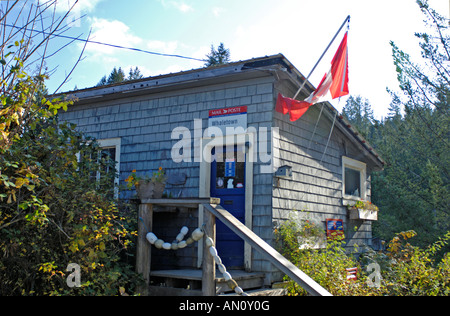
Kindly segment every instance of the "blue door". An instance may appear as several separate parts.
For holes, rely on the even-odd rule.
[[[216,197],[221,199],[220,205],[240,221],[245,224],[245,153],[240,146],[232,148],[220,148],[212,150],[213,160],[211,164],[211,197]],[[244,269],[244,241],[227,227],[219,220],[216,220],[216,242],[218,253],[221,258],[224,265],[229,269]]]

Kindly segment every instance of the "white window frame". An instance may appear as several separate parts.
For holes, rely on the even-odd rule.
[[[115,148],[116,152],[116,163],[115,168],[116,166],[116,173],[119,175],[115,178],[114,182],[115,186],[114,191],[114,196],[117,200],[119,196],[119,187],[120,175],[119,177],[120,169],[121,147],[121,138],[111,138],[109,139],[101,139],[97,140],[101,149],[114,148]]]
[[[366,164],[362,162],[348,157],[342,156],[342,190],[343,204],[345,205],[350,204],[348,203],[352,201],[363,200],[367,200],[367,189]],[[345,169],[348,168],[358,171],[360,174],[360,187],[361,191],[360,193],[360,197],[345,194]]]

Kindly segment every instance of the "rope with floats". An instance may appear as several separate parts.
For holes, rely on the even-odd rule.
[[[171,243],[165,242],[164,240],[160,239],[152,232],[148,232],[146,236],[147,241],[158,249],[171,250],[175,251],[186,247],[205,238],[205,243],[209,253],[213,258],[219,270],[222,274],[229,287],[237,294],[243,296],[248,296],[232,277],[230,273],[228,272],[219,255],[212,238],[208,236],[202,228],[198,228],[193,231],[190,237],[184,240],[185,236],[188,234],[189,230],[186,226],[183,226],[180,231],[175,240]],[[144,222],[142,218],[138,219]],[[145,227],[147,231],[149,230]]]

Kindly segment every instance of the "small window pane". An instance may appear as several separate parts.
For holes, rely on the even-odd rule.
[[[103,166],[102,166],[104,171],[108,173],[110,171],[110,167],[113,165],[116,160],[116,148],[114,147],[110,147],[112,148],[102,148],[100,154],[101,162]]]
[[[349,168],[345,168],[345,194],[347,195],[361,197],[361,190],[360,175],[360,171]]]

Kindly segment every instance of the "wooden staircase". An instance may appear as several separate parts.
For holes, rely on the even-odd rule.
[[[151,255],[150,246],[145,237],[146,233],[145,228],[152,229],[153,215],[153,205],[168,206],[203,206],[203,228],[209,236],[215,237],[215,222],[217,218],[254,249],[262,254],[267,260],[297,283],[311,295],[324,296],[330,296],[331,294],[291,263],[256,234],[218,204],[219,200],[215,198],[196,198],[194,199],[154,199],[143,201],[139,209],[139,217],[138,236],[136,262],[136,270],[143,275],[147,285],[141,292],[149,295],[206,296],[214,296],[229,292],[229,289],[219,270],[216,271],[215,263],[206,246],[203,246],[202,269],[150,271]],[[260,289],[264,284],[265,273],[249,273],[242,271],[229,271],[232,277],[245,292],[250,292],[254,289]],[[270,295],[265,289],[266,295]]]

